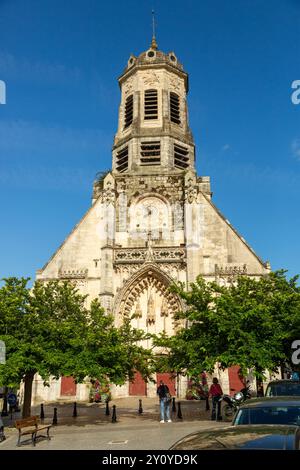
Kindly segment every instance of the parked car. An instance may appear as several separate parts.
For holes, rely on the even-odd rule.
[[[296,380],[277,380],[275,381],[271,381],[267,386],[267,387],[265,395],[267,397],[284,396],[299,396],[300,398],[300,381]]]
[[[224,450],[228,449],[263,450],[300,450],[300,428],[296,426],[272,425],[267,425],[261,426],[253,425],[251,426],[232,426],[221,428],[200,431],[195,433],[190,434],[179,440],[175,444],[171,446],[169,450]]]
[[[234,416],[232,426],[249,425],[273,424],[276,425],[295,425],[300,426],[300,398],[292,397],[282,397],[268,398],[264,397],[264,398],[253,399],[242,405]]]

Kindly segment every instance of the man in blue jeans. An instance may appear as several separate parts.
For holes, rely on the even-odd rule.
[[[159,396],[160,404],[160,423],[168,422],[172,422],[170,418],[170,394],[168,386],[164,384],[164,383],[161,379],[159,387],[157,389],[157,395]]]

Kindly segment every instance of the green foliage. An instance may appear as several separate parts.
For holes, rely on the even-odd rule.
[[[46,283],[36,282],[30,291],[27,287],[27,279],[8,278],[4,280],[5,284],[0,290],[0,339],[5,340],[7,351],[7,361],[5,365],[0,365],[0,384],[11,386],[18,384],[26,375],[38,372],[47,384],[50,375],[57,377],[62,375],[74,377],[77,382],[82,382],[87,376],[110,381],[120,385],[133,375],[133,369],[141,370],[144,375],[148,374],[148,361],[151,357],[151,352],[140,347],[136,342],[144,340],[145,335],[142,331],[131,328],[130,323],[127,319],[120,328],[115,328],[113,317],[105,313],[98,300],[92,301],[90,307],[86,308],[86,299],[70,282],[52,281]]]
[[[239,365],[244,373],[249,369],[253,369],[257,377],[262,377],[264,370],[276,371],[280,366],[290,362],[292,340],[300,338],[300,289],[297,285],[298,276],[288,280],[285,275],[285,271],[279,271],[257,279],[242,276],[237,279],[236,283],[227,287],[221,286],[214,282],[207,283],[200,275],[187,292],[181,284],[173,286],[172,290],[183,298],[187,307],[185,312],[178,312],[177,318],[184,319],[188,326],[181,329],[174,337],[168,338],[162,335],[154,339],[156,346],[162,346],[168,349],[168,353],[163,360],[165,369],[177,371],[185,371],[190,375],[197,375],[203,370],[212,371],[217,362],[222,369],[234,365]]]

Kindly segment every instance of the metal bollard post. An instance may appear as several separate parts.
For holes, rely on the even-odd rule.
[[[52,423],[53,425],[57,425],[58,424],[57,415],[57,409],[55,406],[54,410],[54,414]]]
[[[141,414],[143,413],[142,403],[142,399],[139,399],[139,406],[138,413]]]
[[[176,411],[175,396],[174,398],[173,396],[172,401],[172,412],[176,412]]]
[[[106,408],[105,415],[108,416],[110,415],[109,405],[109,401],[107,399],[106,401]]]
[[[44,408],[43,404],[41,404],[40,419],[43,420],[44,420],[45,417],[44,412]]]
[[[181,404],[182,403],[178,402],[178,410],[177,417],[178,419],[182,419]]]
[[[210,410],[209,399],[210,398],[206,397],[206,411],[209,411]]]
[[[73,413],[72,417],[73,415],[73,417],[77,417],[77,404],[78,403],[74,402]]]
[[[112,423],[116,423],[117,422],[116,411],[116,405],[113,405],[113,410],[112,419]]]

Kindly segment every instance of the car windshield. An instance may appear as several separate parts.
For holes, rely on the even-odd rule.
[[[300,382],[298,383],[293,383],[275,384],[271,384],[267,387],[266,396],[300,396]]]
[[[239,410],[234,421],[234,425],[265,424],[275,424],[296,425],[300,425],[300,406],[267,406],[269,407],[245,408]]]

